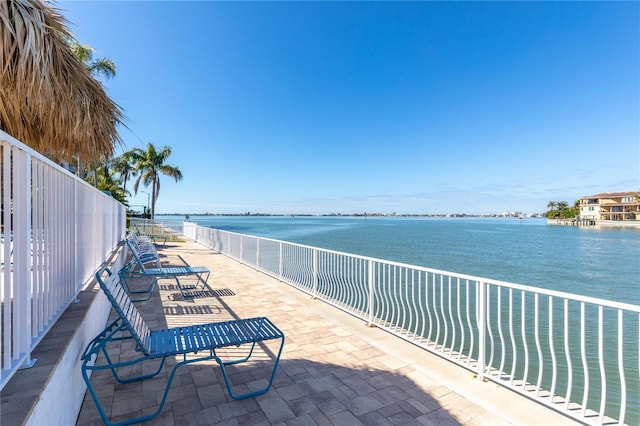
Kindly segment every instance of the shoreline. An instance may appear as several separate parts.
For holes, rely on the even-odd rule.
[[[587,223],[583,224],[575,219],[547,219],[547,225],[556,226],[575,226],[583,228],[593,228],[597,229],[604,228],[625,228],[640,229],[640,221],[608,221],[602,220],[590,221],[593,222],[589,224]]]

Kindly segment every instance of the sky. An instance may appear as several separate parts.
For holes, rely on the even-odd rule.
[[[95,48],[95,55],[115,61],[117,77],[102,81],[109,96],[123,109],[128,120],[119,132],[124,142],[118,153],[152,142],[158,149],[168,145],[173,151],[166,163],[179,167],[184,177],[178,182],[163,175],[155,213],[264,213],[277,214],[384,213],[415,214],[544,212],[549,201],[568,201],[596,193],[640,190],[640,2],[360,2],[60,1],[52,3],[68,21],[68,26],[78,40]],[[147,205],[148,195],[142,185],[135,197],[131,186],[130,205]]]

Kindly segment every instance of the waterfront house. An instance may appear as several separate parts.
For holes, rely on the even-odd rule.
[[[630,192],[620,192],[602,193],[583,197],[579,199],[580,211],[580,220],[608,221],[640,221],[640,192]]]

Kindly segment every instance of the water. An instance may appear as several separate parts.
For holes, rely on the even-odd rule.
[[[207,227],[212,227],[228,231],[276,239],[334,250],[471,275],[633,304],[640,305],[640,229],[557,226],[549,226],[544,219],[468,218],[340,217],[291,217],[191,216],[190,220]],[[161,220],[184,219],[183,216],[164,216]]]

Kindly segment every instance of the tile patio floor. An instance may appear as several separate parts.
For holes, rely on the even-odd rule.
[[[235,402],[228,395],[219,369],[214,362],[193,364],[181,367],[178,371],[162,413],[147,424],[154,425],[331,425],[434,425],[577,424],[571,420],[495,384],[474,379],[472,373],[356,319],[268,276],[193,242],[170,242],[160,249],[164,265],[206,265],[212,270],[207,297],[183,299],[171,280],[162,280],[152,300],[136,304],[151,328],[218,321],[242,317],[267,316],[285,333],[286,339],[283,353],[273,386],[265,395]],[[116,385],[110,375],[93,374],[92,379],[113,421],[153,412],[158,406],[165,381],[157,378],[129,385]],[[265,363],[269,361],[268,352],[258,356],[256,364],[234,368],[231,378],[240,391],[264,384],[269,371]],[[103,424],[88,392],[76,424]],[[123,353],[131,351],[130,343],[124,343],[121,349]]]

